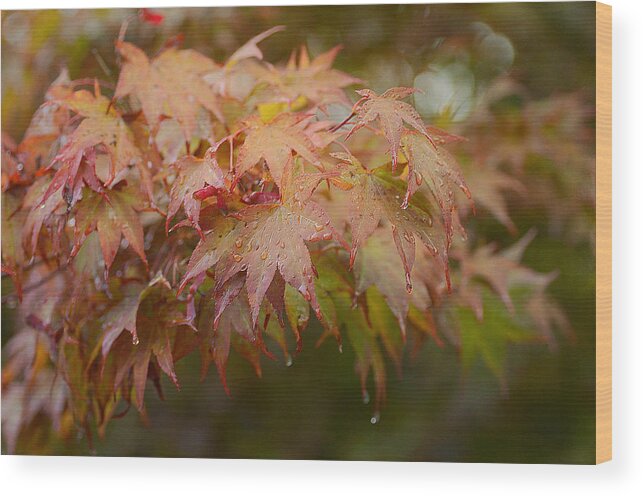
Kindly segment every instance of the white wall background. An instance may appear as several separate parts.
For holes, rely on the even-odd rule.
[[[643,301],[643,229],[640,213],[643,208],[643,160],[641,152],[643,77],[643,3],[638,0],[610,0],[613,6],[614,116],[613,166],[614,288],[613,306],[614,324],[614,461],[600,466],[560,466],[412,463],[274,461],[39,457],[0,457],[0,494],[87,495],[139,495],[237,494],[249,492],[270,496],[347,494],[360,495],[399,494],[484,495],[643,494],[643,324]],[[35,8],[144,7],[300,4],[311,1],[263,0],[189,0],[186,4],[178,0],[0,0],[2,9]],[[344,3],[394,3],[352,0]],[[317,3],[334,4],[343,2],[318,0]],[[399,3],[430,3],[408,1]]]

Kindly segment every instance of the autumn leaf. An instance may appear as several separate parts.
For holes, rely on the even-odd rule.
[[[306,47],[302,46],[297,60],[296,52],[293,52],[288,63],[285,68],[279,68],[263,65],[254,65],[253,71],[259,82],[267,84],[271,90],[266,97],[270,101],[285,101],[291,104],[302,100],[302,107],[311,104],[322,106],[334,103],[342,103],[348,106],[350,103],[343,89],[348,86],[360,83],[361,80],[331,67],[342,46],[337,46],[323,53],[311,60]]]
[[[346,139],[363,127],[377,120],[383,133],[389,144],[389,148],[392,158],[393,171],[397,168],[398,153],[406,123],[423,135],[433,144],[432,138],[427,131],[421,118],[415,109],[409,104],[399,100],[411,95],[417,91],[413,88],[396,87],[390,89],[379,95],[369,89],[360,90],[356,91],[361,98],[353,107],[353,111],[356,117],[356,122],[348,134]]]
[[[183,157],[172,165],[177,169],[177,175],[172,185],[166,221],[166,232],[169,228],[170,222],[182,204],[188,219],[201,235],[201,228],[199,224],[200,208],[200,201],[194,197],[195,193],[201,190],[208,185],[218,189],[226,189],[223,173],[219,167],[212,149],[206,153],[203,159],[189,155]]]
[[[122,98],[131,95],[137,98],[150,128],[156,129],[163,116],[173,117],[180,125],[188,142],[197,128],[197,117],[200,109],[204,108],[212,112],[219,121],[224,121],[216,95],[203,78],[204,75],[217,69],[217,64],[207,57],[194,50],[179,50],[173,47],[164,51],[156,58],[151,61],[142,50],[129,42],[120,41],[116,43],[117,52],[123,57],[123,64],[115,92],[115,98]]]
[[[111,184],[122,171],[126,170],[127,166],[141,159],[140,153],[133,140],[133,135],[123,120],[110,105],[110,101],[98,93],[94,95],[86,90],[80,90],[59,102],[84,119],[68,138],[66,143],[60,150],[50,167],[60,164],[49,187],[43,197],[43,203],[55,192],[65,185],[65,196],[71,207],[78,200],[82,186],[86,184],[96,191],[100,190],[102,183],[96,175],[96,158],[98,153],[106,150],[109,156],[109,174],[104,183]]]
[[[245,67],[240,67],[240,63],[252,59],[263,60],[263,54],[258,45],[259,43],[272,35],[285,29],[285,26],[275,26],[253,37],[232,54],[224,65],[205,75],[204,78],[215,90],[219,94],[225,96],[237,96],[241,85],[246,90],[242,93],[245,97],[253,88],[256,83],[247,84],[249,78]],[[243,84],[238,84],[240,80]]]
[[[193,253],[181,287],[189,280],[214,265],[219,288],[232,277],[239,272],[246,272],[246,287],[254,324],[256,323],[262,301],[277,272],[284,278],[285,282],[297,289],[306,299],[318,314],[319,310],[313,280],[315,273],[306,242],[342,240],[330,223],[330,219],[321,207],[316,203],[293,193],[293,195],[283,195],[281,203],[269,203],[249,206],[234,215],[236,222],[232,225],[226,222],[229,232],[214,230],[201,241]],[[299,188],[294,185],[284,189],[299,192]]]
[[[121,334],[125,330],[130,331],[132,342],[136,345],[139,341],[136,324],[137,324],[137,316],[141,298],[145,296],[145,285],[137,281],[130,281],[122,284],[119,291],[122,295],[120,300],[106,312],[102,319],[104,332],[101,347],[103,356],[107,356],[114,342]]]
[[[560,329],[569,336],[573,335],[571,328],[560,307],[546,293],[547,286],[557,277],[557,272],[539,273],[521,264],[520,261],[527,247],[536,235],[535,230],[530,230],[518,242],[500,251],[494,244],[483,245],[470,253],[459,251],[454,254],[460,261],[462,278],[460,292],[465,303],[472,309],[479,320],[485,319],[482,295],[485,289],[485,284],[498,295],[511,315],[515,315],[524,312],[551,347],[555,345],[553,331],[554,327]],[[512,291],[528,291],[521,299],[521,304],[517,309],[511,295]]]
[[[411,197],[424,183],[440,207],[448,245],[450,243],[453,232],[453,224],[452,217],[458,215],[453,185],[463,191],[467,198],[471,199],[471,194],[466,184],[455,159],[446,149],[434,145],[423,135],[413,132],[405,132],[402,138],[402,149],[408,160],[408,166],[407,191],[402,205],[403,209],[407,208]]]
[[[136,192],[124,190],[109,190],[102,194],[88,192],[87,197],[80,201],[75,212],[74,239],[74,246],[71,256],[75,255],[89,232],[97,231],[107,274],[121,244],[121,236],[123,236],[147,267],[147,262],[145,254],[143,230],[137,211],[143,207]]]
[[[27,192],[23,201],[23,206],[28,212],[27,217],[24,223],[22,233],[23,244],[31,254],[35,254],[39,236],[44,225],[48,226],[55,251],[59,252],[62,233],[67,221],[67,205],[60,189],[56,191],[43,202],[42,199],[45,192],[49,189],[51,182],[51,177],[41,177],[33,183]]]
[[[337,153],[332,155],[341,161],[339,167],[342,171],[341,182],[350,189],[351,210],[349,216],[352,235],[352,243],[350,253],[350,264],[352,268],[358,250],[375,230],[383,219],[390,223],[392,236],[405,271],[407,292],[411,292],[412,286],[411,274],[416,254],[416,237],[420,240],[427,249],[442,262],[448,287],[451,287],[448,266],[447,241],[441,226],[435,224],[427,205],[411,201],[405,210],[400,207],[400,201],[402,194],[401,185],[382,169],[368,170],[363,167],[356,158],[345,153]]]
[[[509,214],[506,198],[506,193],[511,192],[520,195],[525,195],[526,191],[525,187],[518,179],[503,172],[489,167],[477,167],[469,171],[470,180],[475,182],[475,195],[476,203],[478,204],[489,212],[512,233],[516,233],[516,228]]]
[[[107,350],[110,357],[116,361],[115,387],[119,386],[131,372],[135,396],[135,403],[138,410],[143,411],[145,386],[152,359],[178,388],[179,384],[174,368],[173,345],[177,332],[194,332],[187,328],[178,326],[183,322],[183,316],[170,285],[162,276],[158,276],[136,294],[139,288],[133,287],[123,296],[127,303],[118,305],[112,309],[111,318],[118,316],[117,322],[110,321],[112,328],[106,331],[105,338],[113,342],[113,344],[103,343],[103,353]],[[122,333],[125,328],[132,333],[132,337],[124,339]],[[120,328],[121,335],[114,337]],[[131,327],[135,325],[136,329],[132,332]]]
[[[285,113],[279,115],[267,123],[256,117],[249,119],[244,129],[245,140],[239,151],[235,166],[235,180],[239,179],[244,173],[257,164],[260,160],[264,159],[277,185],[281,185],[282,178],[284,169],[289,162],[294,152],[313,164],[319,164],[319,158],[316,153],[314,145],[302,128],[301,123],[305,117],[294,114]]]
[[[377,229],[373,235],[369,237],[360,249],[355,263],[356,281],[355,292],[358,296],[366,292],[370,287],[375,286],[384,298],[395,318],[404,338],[406,334],[406,320],[410,304],[413,303],[418,309],[427,310],[431,302],[427,285],[437,283],[433,280],[434,274],[429,259],[422,251],[416,261],[416,268],[411,275],[411,282],[413,290],[410,295],[406,289],[406,281],[405,270],[401,260],[396,255],[397,247],[391,237],[383,227]],[[383,259],[388,262],[382,264]]]
[[[67,69],[64,68],[54,82],[50,85],[45,96],[45,101],[35,112],[16,151],[24,168],[22,172],[23,176],[32,177],[38,169],[48,166],[57,152],[60,145],[61,136],[63,135],[70,120],[69,110],[58,101],[63,100],[71,95],[72,91],[71,83]]]
[[[460,339],[460,353],[465,370],[470,370],[477,358],[481,358],[483,362],[496,377],[502,385],[506,385],[506,378],[504,372],[508,344],[535,341],[535,336],[530,330],[516,321],[498,301],[490,295],[488,289],[484,289],[481,295],[481,304],[484,309],[484,322],[480,321],[473,310],[463,307],[459,307],[455,310]]]
[[[21,246],[22,235],[22,231],[25,219],[25,212],[21,210],[21,203],[18,197],[8,192],[4,192],[1,197],[2,229],[1,247],[2,257],[2,266],[3,272],[10,275],[16,287],[19,296],[22,297],[22,276],[21,271],[25,256]]]

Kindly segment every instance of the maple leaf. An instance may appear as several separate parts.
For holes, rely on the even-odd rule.
[[[136,192],[125,190],[109,190],[102,194],[89,192],[86,198],[79,202],[75,214],[74,237],[74,245],[71,256],[75,256],[88,234],[93,231],[97,231],[107,274],[121,243],[121,236],[124,236],[128,243],[147,266],[144,244],[143,229],[137,211],[143,207]]]
[[[60,247],[60,238],[62,235],[62,231],[67,221],[67,205],[62,194],[62,190],[57,190],[42,203],[42,198],[45,192],[49,189],[51,182],[51,178],[47,177],[41,177],[31,186],[27,192],[23,201],[24,208],[29,209],[22,233],[23,237],[23,245],[33,254],[35,254],[39,235],[43,225],[47,225],[51,227],[50,232],[53,234],[52,239],[54,243],[55,251],[58,252]]]
[[[516,228],[510,216],[505,198],[505,192],[512,192],[521,195],[525,195],[527,190],[523,184],[516,178],[500,171],[489,167],[477,167],[469,171],[470,182],[475,185],[475,194],[476,202],[489,212],[512,233],[516,233]]]
[[[139,343],[139,338],[137,332],[137,315],[141,299],[144,295],[145,285],[136,281],[132,281],[122,285],[117,292],[121,293],[121,299],[104,314],[103,319],[103,328],[104,332],[101,347],[102,355],[106,356],[117,338],[126,330],[131,333],[133,344]]]
[[[319,160],[312,142],[300,125],[304,117],[294,114],[284,113],[277,116],[270,122],[266,123],[257,117],[250,118],[246,123],[245,132],[245,140],[239,151],[235,166],[235,180],[239,179],[246,171],[253,167],[263,158],[266,162],[272,176],[277,184],[281,185],[284,168],[289,162],[294,152],[313,164],[319,164]]]
[[[213,333],[211,340],[210,351],[225,390],[229,395],[229,390],[226,378],[226,367],[230,351],[231,343],[252,363],[258,376],[262,376],[259,362],[258,343],[260,339],[256,325],[252,323],[250,310],[246,298],[237,298],[243,289],[244,279],[242,273],[233,277],[222,287],[214,291],[214,316],[212,325]],[[241,342],[238,338],[243,339],[245,343]]]
[[[200,201],[194,197],[195,193],[203,189],[207,184],[217,189],[226,189],[223,174],[217,163],[214,150],[210,149],[202,159],[190,155],[183,157],[171,165],[177,169],[177,176],[172,185],[166,220],[166,231],[168,230],[170,222],[182,204],[188,219],[202,236],[201,228],[199,224],[200,208]]]
[[[246,287],[254,324],[256,322],[263,299],[278,270],[285,282],[298,290],[308,300],[316,313],[320,312],[316,297],[313,279],[315,272],[306,243],[334,239],[342,243],[341,238],[332,226],[329,217],[319,205],[303,196],[306,191],[311,195],[314,187],[305,188],[296,181],[292,184],[286,182],[281,203],[269,203],[249,206],[235,214],[236,223],[224,222],[227,226],[206,235],[205,240],[200,241],[192,255],[181,288],[185,286],[187,281],[214,265],[219,288],[237,273],[246,271]],[[319,175],[316,182],[320,181],[323,176]]]
[[[440,207],[443,222],[447,236],[447,241],[449,245],[453,232],[453,224],[452,217],[457,214],[457,206],[455,200],[455,195],[452,185],[461,189],[470,200],[471,194],[458,167],[456,160],[448,151],[431,143],[425,136],[414,132],[406,132],[402,138],[402,148],[408,160],[408,166],[407,191],[402,205],[403,209],[407,208],[410,198],[422,184],[426,185]]]
[[[117,50],[124,60],[115,92],[115,98],[122,98],[131,94],[140,101],[141,107],[150,128],[156,129],[163,116],[173,117],[180,124],[186,140],[190,140],[197,127],[197,116],[201,107],[211,111],[219,121],[224,121],[216,95],[203,78],[204,75],[217,69],[218,65],[209,58],[193,50],[180,50],[173,48],[165,50],[156,58],[150,61],[143,51],[131,43],[118,41],[116,45]]]
[[[244,64],[239,64],[254,58],[258,60],[263,60],[263,54],[258,44],[270,36],[285,29],[285,26],[275,26],[253,37],[232,54],[224,65],[205,75],[204,78],[220,95],[228,96],[232,96],[241,100],[246,98],[256,84],[254,80],[248,85],[248,79],[253,79],[248,77]]]
[[[511,297],[511,290],[527,288],[531,293],[525,305],[525,310],[544,338],[553,346],[554,342],[552,328],[556,326],[571,335],[571,329],[560,307],[546,295],[545,289],[557,276],[557,272],[545,274],[537,272],[521,264],[520,261],[527,247],[536,235],[536,231],[532,229],[513,245],[503,250],[498,250],[494,244],[483,245],[471,253],[465,253],[460,250],[454,254],[460,261],[462,278],[460,291],[465,302],[472,309],[479,320],[483,320],[483,295],[484,287],[479,281],[485,281],[499,297],[511,314],[515,314],[517,310]]]
[[[427,206],[416,202],[410,202],[405,210],[400,207],[401,189],[399,183],[381,168],[372,170],[365,169],[356,158],[346,153],[334,153],[333,156],[341,161],[338,166],[343,174],[338,181],[350,189],[351,210],[349,219],[352,235],[352,243],[350,253],[350,265],[352,269],[358,249],[375,230],[384,218],[390,223],[394,241],[406,275],[406,288],[409,293],[412,289],[411,272],[415,259],[417,237],[433,255],[439,257],[442,262],[448,287],[451,287],[448,266],[448,245],[444,233],[439,225],[434,224],[432,216]]]
[[[61,421],[67,402],[69,391],[61,376],[52,370],[44,369],[26,380],[16,381],[3,386],[2,430],[7,452],[11,454],[15,453],[19,437],[35,430],[42,432],[42,424],[32,424],[40,414],[49,417],[54,431],[58,431],[58,435],[62,435]],[[14,344],[17,339],[23,339],[22,334],[29,334],[22,330],[14,338]],[[37,343],[31,343],[32,347],[39,347]]]
[[[25,260],[24,252],[21,247],[21,239],[25,218],[25,212],[21,210],[21,203],[18,197],[8,192],[4,192],[1,197],[1,206],[2,228],[1,246],[2,266],[3,273],[9,274],[15,284],[17,292],[20,298],[22,297],[22,266]]]
[[[421,256],[416,259],[416,269],[411,276],[411,283],[414,289],[410,295],[406,290],[406,283],[405,270],[399,257],[395,257],[396,247],[392,237],[387,234],[385,228],[381,227],[370,237],[366,241],[359,251],[355,264],[356,278],[355,292],[358,296],[366,292],[370,286],[375,286],[383,296],[396,319],[403,336],[406,336],[406,320],[410,304],[413,303],[418,309],[427,310],[431,302],[431,298],[427,286],[436,282],[432,280],[434,274],[427,257]],[[382,264],[383,259],[388,262]]]
[[[35,112],[16,151],[24,168],[23,175],[29,177],[33,176],[37,170],[49,164],[56,152],[65,128],[70,120],[68,109],[57,100],[68,98],[72,92],[72,88],[67,69],[62,69],[60,74],[47,90],[44,102]]]
[[[481,291],[481,306],[484,310],[485,318],[483,322],[478,319],[475,311],[465,307],[459,307],[456,311],[456,320],[459,330],[460,352],[464,368],[469,370],[479,356],[504,387],[506,383],[504,372],[504,365],[507,347],[508,343],[516,343],[534,341],[535,337],[530,330],[516,321],[500,303],[497,299],[492,297],[486,288]]]
[[[97,191],[103,186],[96,174],[96,158],[98,147],[107,151],[110,158],[109,173],[106,184],[112,183],[121,171],[125,170],[130,164],[140,160],[140,153],[133,140],[133,135],[125,123],[111,106],[110,101],[97,91],[95,95],[85,90],[81,90],[58,102],[85,118],[68,138],[66,143],[60,150],[50,167],[57,163],[61,164],[43,198],[43,203],[55,192],[65,185],[65,196],[71,207],[77,201],[84,183]]]
[[[157,26],[163,23],[164,19],[164,15],[154,12],[147,8],[143,8],[139,10],[139,16],[143,21]]]
[[[302,46],[299,52],[299,60],[297,61],[296,52],[293,52],[286,67],[280,68],[263,65],[255,65],[252,70],[259,81],[268,84],[271,90],[266,97],[270,100],[284,100],[289,103],[297,102],[303,99],[302,106],[311,103],[321,106],[334,103],[351,104],[342,88],[362,82],[358,78],[332,68],[335,59],[343,46],[337,46],[323,53],[311,60],[306,47]]]
[[[106,331],[102,347],[104,356],[107,352],[116,362],[115,387],[119,387],[131,370],[134,386],[136,407],[141,411],[143,410],[145,385],[153,358],[163,372],[170,378],[178,389],[179,384],[174,368],[173,345],[177,332],[193,332],[188,329],[180,331],[176,328],[184,323],[183,314],[179,309],[169,282],[159,275],[146,286],[135,286],[128,289],[123,301],[111,309],[108,315],[110,328]],[[125,328],[132,333],[132,339],[123,339],[122,332]]]
[[[392,158],[393,171],[397,168],[398,156],[398,151],[400,147],[403,132],[405,128],[404,123],[408,124],[422,134],[434,145],[432,138],[427,131],[425,125],[417,111],[409,104],[400,100],[418,91],[413,88],[396,87],[390,89],[379,95],[369,89],[359,90],[357,92],[361,98],[352,108],[357,121],[346,137],[347,139],[360,129],[373,121],[377,120],[383,133],[389,144],[389,148]]]

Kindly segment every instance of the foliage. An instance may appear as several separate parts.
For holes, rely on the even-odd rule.
[[[250,40],[221,65],[201,53],[169,44],[153,58],[122,38],[115,42],[122,69],[113,93],[99,82],[71,81],[65,72],[52,84],[19,145],[3,135],[2,188],[2,271],[12,279],[24,318],[24,328],[8,342],[2,378],[4,395],[3,422],[9,451],[36,417],[49,417],[59,434],[69,433],[71,425],[103,436],[107,423],[131,404],[144,416],[146,383],[151,382],[162,396],[162,375],[180,388],[174,363],[192,352],[201,354],[203,378],[213,361],[227,392],[226,366],[231,350],[245,357],[260,376],[262,355],[274,359],[280,351],[291,364],[312,318],[324,329],[318,344],[332,336],[341,351],[346,340],[355,351],[357,372],[365,399],[372,373],[375,392],[374,423],[385,398],[388,362],[399,370],[407,347],[421,345],[428,337],[440,346],[457,346],[465,369],[480,358],[503,383],[503,364],[508,342],[545,342],[554,345],[554,327],[568,331],[567,319],[545,291],[556,274],[540,274],[519,263],[533,233],[500,250],[476,237],[476,222],[468,222],[476,204],[515,231],[505,201],[506,192],[524,193],[520,177],[524,150],[511,149],[511,141],[490,143],[480,122],[493,105],[482,108],[462,130],[469,140],[426,124],[407,100],[416,90],[399,86],[380,93],[360,88],[352,104],[350,87],[363,84],[357,78],[332,68],[339,47],[311,59],[304,46],[282,68],[264,61],[258,42],[281,30],[279,26]],[[342,118],[331,117],[330,108],[344,108]],[[513,156],[512,171],[500,169]]]

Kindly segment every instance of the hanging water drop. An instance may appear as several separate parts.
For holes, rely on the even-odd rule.
[[[137,345],[141,342],[140,341],[137,335],[135,333],[132,338],[132,344],[136,346]]]
[[[268,255],[267,251],[264,250],[261,254],[260,256],[261,260],[266,260],[268,256]]]
[[[371,424],[375,425],[376,424],[379,422],[380,418],[380,414],[379,412],[375,412],[371,418],[370,420]]]
[[[238,254],[234,254],[233,257],[233,258],[235,262],[240,262],[242,260],[242,256]]]
[[[241,248],[243,244],[243,242],[241,238],[239,238],[235,241],[235,245],[237,248]]]

